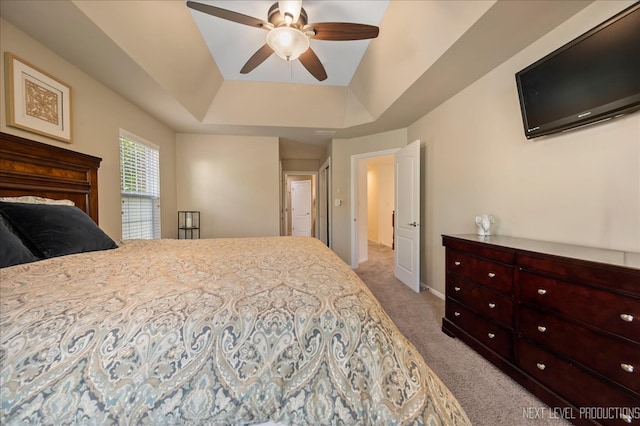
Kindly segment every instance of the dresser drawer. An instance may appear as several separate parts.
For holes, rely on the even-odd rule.
[[[454,273],[468,278],[479,284],[508,295],[513,294],[513,267],[499,263],[473,257],[454,250],[448,249],[446,253],[446,268],[448,272]]]
[[[453,274],[448,274],[446,281],[447,287],[446,291],[448,296],[477,312],[489,318],[499,322],[513,330],[513,301],[509,298],[472,283],[468,280]]]
[[[519,352],[519,367],[531,376],[579,408],[578,413],[574,413],[575,419],[584,419],[602,412],[602,409],[607,407],[626,408],[630,410],[610,410],[603,412],[609,417],[610,414],[632,412],[632,418],[625,420],[621,418],[591,418],[593,420],[606,425],[617,425],[640,424],[635,407],[640,404],[639,400],[562,359],[533,345],[520,341],[518,346]],[[584,410],[579,410],[584,406]]]
[[[520,313],[520,335],[535,342],[549,350],[562,354],[621,384],[640,395],[640,344],[633,343],[626,340],[609,337],[590,329],[522,306]]]
[[[584,286],[573,284],[521,270],[519,275],[520,291],[520,298],[522,302],[533,303],[538,306],[550,309],[635,341],[640,343],[640,300]]]
[[[513,336],[510,332],[503,328],[491,323],[485,319],[451,299],[447,297],[446,306],[446,318],[458,326],[487,347],[505,359],[512,359]]]
[[[624,292],[640,298],[640,270],[612,265],[575,259],[569,259],[530,253],[526,254],[518,253],[516,263],[526,269],[557,276],[561,279],[574,282],[587,282],[595,286]],[[580,250],[611,253],[603,257],[619,258],[625,254],[619,251],[611,251],[592,248],[584,248]]]

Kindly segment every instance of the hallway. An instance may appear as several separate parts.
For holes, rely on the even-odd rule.
[[[378,243],[368,240],[368,260],[362,263],[358,269],[363,266],[370,268],[376,267],[383,270],[388,269],[393,274],[394,260],[394,251],[390,247],[383,244]]]

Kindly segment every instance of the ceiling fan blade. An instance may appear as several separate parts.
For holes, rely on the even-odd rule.
[[[299,58],[299,59],[303,66],[319,81],[324,81],[327,77],[327,75],[324,67],[315,53],[310,47]]]
[[[257,51],[248,60],[240,71],[241,74],[246,74],[250,72],[262,63],[272,55],[273,51],[271,47],[267,44],[265,44]]]
[[[312,28],[315,32],[314,39],[319,40],[339,41],[352,40],[359,40],[376,38],[379,33],[379,28],[375,26],[363,24],[351,23],[328,22],[326,23],[318,23],[310,24],[306,27]]]
[[[263,28],[268,29],[269,25],[267,22],[250,16],[213,6],[192,1],[187,1],[187,6],[192,9],[226,20],[258,28]]]

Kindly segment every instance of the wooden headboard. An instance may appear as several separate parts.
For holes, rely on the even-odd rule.
[[[68,199],[72,201],[85,212],[98,224],[98,169],[102,159],[73,151],[0,132],[0,196],[17,196],[26,195],[37,196],[55,199]]]

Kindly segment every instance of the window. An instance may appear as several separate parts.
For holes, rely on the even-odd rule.
[[[120,135],[121,200],[122,206],[122,240],[133,239],[155,239],[160,238],[160,193],[159,170],[159,152],[158,147],[142,139],[121,130]]]

